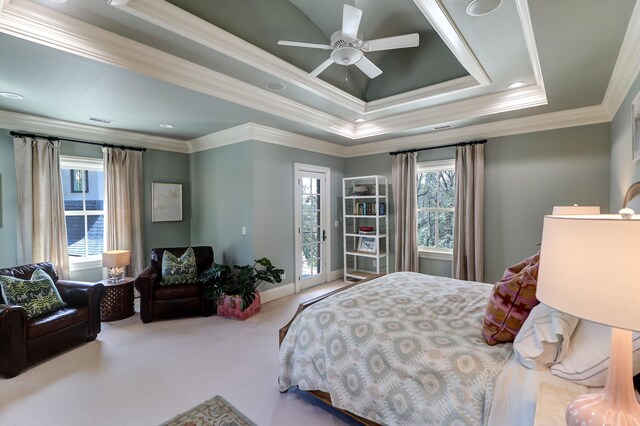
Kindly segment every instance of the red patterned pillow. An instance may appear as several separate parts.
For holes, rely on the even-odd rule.
[[[539,302],[536,298],[536,290],[539,261],[539,253],[517,264],[507,268],[503,277],[494,287],[488,303],[483,325],[483,334],[488,344],[493,346],[497,343],[512,342],[519,331],[530,312]]]

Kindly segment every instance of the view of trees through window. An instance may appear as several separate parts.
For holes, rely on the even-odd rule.
[[[453,242],[455,195],[455,171],[450,169],[438,170],[418,171],[417,176],[418,227],[418,245],[422,248],[429,248],[449,251],[453,249]]]

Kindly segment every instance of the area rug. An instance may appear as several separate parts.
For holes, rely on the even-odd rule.
[[[164,423],[160,426],[255,426],[257,425],[245,416],[221,396],[217,395],[210,399],[187,411],[176,416],[167,422]]]

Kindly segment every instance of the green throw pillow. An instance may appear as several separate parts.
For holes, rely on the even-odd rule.
[[[171,285],[191,283],[195,283],[198,277],[195,256],[193,250],[190,246],[180,258],[165,250],[163,254],[161,274],[162,278],[161,285]]]
[[[46,272],[41,269],[36,269],[32,275],[31,280],[25,280],[13,277],[5,276],[0,276],[0,289],[4,299],[7,304],[21,306],[25,308],[29,319],[49,312],[54,311],[66,306],[61,297],[52,279]]]

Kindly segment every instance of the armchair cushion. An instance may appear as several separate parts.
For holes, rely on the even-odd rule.
[[[178,258],[175,255],[168,251],[164,252],[162,260],[162,267],[161,274],[162,278],[161,285],[171,285],[192,283],[196,281],[198,276],[197,273],[196,258],[193,250],[190,246],[184,253],[183,255]]]
[[[44,314],[32,319],[28,320],[27,335],[29,340],[37,338],[71,326],[77,324],[88,321],[89,317],[89,312],[88,308],[65,308]]]
[[[50,312],[60,309],[67,304],[63,301],[51,277],[41,269],[36,269],[33,273],[30,280],[7,276],[0,276],[0,288],[3,298],[8,304],[21,306],[25,308],[28,319]]]
[[[154,292],[154,296],[156,300],[167,300],[184,298],[195,297],[199,297],[201,292],[201,285],[196,283],[192,283],[188,284],[178,285],[162,286],[158,286]]]

